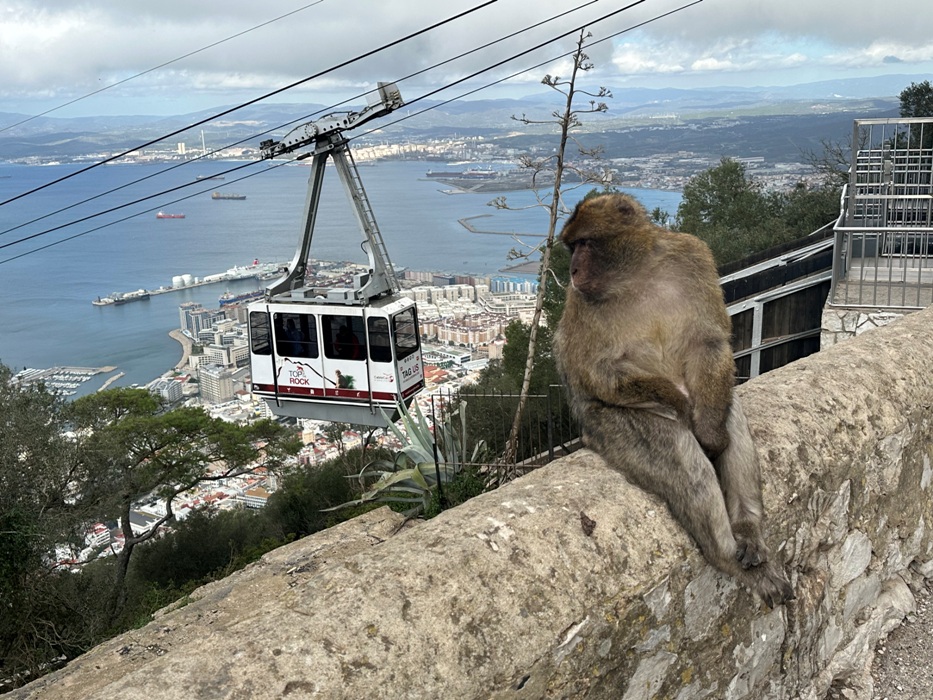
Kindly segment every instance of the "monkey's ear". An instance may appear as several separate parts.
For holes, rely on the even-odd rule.
[[[625,197],[621,197],[617,199],[616,206],[618,213],[624,217],[627,218],[631,217],[636,214],[636,211],[629,199]]]
[[[577,216],[580,209],[584,202],[584,200],[577,203],[572,212],[570,216],[564,224],[564,229],[568,228],[575,220]]]

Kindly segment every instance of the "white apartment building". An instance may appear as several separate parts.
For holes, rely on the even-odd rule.
[[[224,403],[230,401],[234,398],[233,380],[231,370],[216,364],[202,364],[198,369],[201,399],[209,403]]]

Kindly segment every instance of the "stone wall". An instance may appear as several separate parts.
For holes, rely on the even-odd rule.
[[[826,348],[849,338],[855,337],[866,331],[884,326],[903,316],[905,312],[900,312],[882,309],[853,308],[828,305],[823,309],[821,323],[821,348]]]
[[[832,686],[866,698],[871,682],[868,670],[874,645],[914,607],[910,585],[918,576],[933,576],[933,538],[927,524],[933,517],[933,310],[918,313],[765,375],[740,388],[762,460],[772,548],[791,576],[798,600],[780,609],[766,610],[728,578],[711,569],[659,501],[636,489],[585,449],[428,521],[401,529],[398,515],[382,509],[269,554],[258,564],[196,592],[192,602],[95,649],[63,669],[11,694],[11,698],[147,698],[519,698],[823,699]]]

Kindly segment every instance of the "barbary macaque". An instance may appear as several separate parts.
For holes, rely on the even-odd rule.
[[[735,365],[730,343],[731,326],[711,251],[699,238],[655,226],[635,199],[623,194],[604,194],[581,201],[564,226],[559,240],[571,250],[571,283],[555,340],[556,359],[574,412],[582,424],[584,444],[639,487],[662,498],[714,567],[735,577],[772,607],[795,597],[782,569],[769,560],[762,532],[763,513],[761,480],[757,456],[740,403],[733,393]]]

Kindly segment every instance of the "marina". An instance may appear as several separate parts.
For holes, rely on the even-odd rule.
[[[12,380],[14,384],[26,387],[41,384],[53,393],[66,397],[74,395],[79,386],[97,375],[113,372],[117,367],[111,366],[96,368],[72,367],[63,366],[46,369],[39,369],[27,368],[14,375]],[[120,373],[117,378],[124,375]],[[108,382],[112,381],[116,378],[112,378]]]

